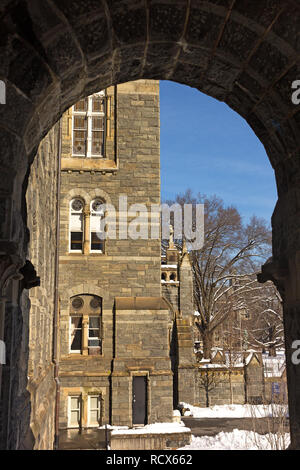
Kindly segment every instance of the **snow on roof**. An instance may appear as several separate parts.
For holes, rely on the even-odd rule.
[[[121,428],[113,429],[111,432],[112,435],[137,434],[154,434],[177,433],[189,433],[192,431],[188,428],[182,422],[178,423],[178,422],[173,423],[172,421],[168,423],[156,423],[131,429],[127,428],[128,429],[119,429]]]
[[[162,268],[164,269],[169,268],[176,268],[178,267],[177,264],[162,264],[161,267]]]
[[[222,364],[218,363],[207,363],[205,364],[201,364],[201,368],[222,368],[227,367],[226,365],[221,363]]]
[[[248,353],[248,355],[245,359],[245,364],[248,365],[252,359],[254,355],[255,351],[252,351],[252,349],[249,355]]]

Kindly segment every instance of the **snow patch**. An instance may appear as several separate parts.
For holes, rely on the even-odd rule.
[[[185,403],[179,403],[182,408],[190,410],[191,414],[194,418],[249,418],[254,417],[261,418],[271,416],[274,411],[276,415],[276,409],[275,405],[253,405],[248,404],[244,405],[235,404],[227,405],[216,405],[209,407],[201,407],[193,406],[189,404]],[[278,407],[282,406],[286,409],[286,405],[276,405]]]
[[[177,450],[272,450],[271,441],[272,443],[272,436],[261,435],[252,431],[246,431],[235,429],[231,432],[221,432],[214,436],[208,436],[196,437],[192,435],[191,443],[190,444]],[[290,442],[290,435],[286,432],[284,435],[284,448],[287,448]]]
[[[156,423],[134,428],[120,429],[112,429],[112,435],[136,434],[158,434],[181,433],[189,433],[192,431],[185,426],[183,422],[178,423]]]

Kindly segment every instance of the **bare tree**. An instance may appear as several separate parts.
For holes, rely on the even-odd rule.
[[[268,351],[270,356],[276,356],[276,350],[284,346],[284,334],[283,319],[282,300],[279,293],[273,283],[269,281],[264,284],[258,284],[253,290],[252,294],[245,297],[245,302],[249,311],[251,311],[251,321],[249,322],[247,330],[248,334],[248,340],[251,346],[258,348],[264,351]]]
[[[177,196],[176,202],[182,205],[189,203],[194,205],[198,203],[204,204],[204,246],[200,249],[189,252],[192,265],[194,280],[194,303],[199,314],[196,318],[196,325],[202,337],[204,358],[208,359],[211,355],[212,340],[214,331],[227,319],[232,312],[244,309],[244,301],[240,293],[248,291],[255,280],[248,274],[258,272],[258,263],[270,256],[271,246],[271,232],[265,221],[253,216],[248,224],[243,224],[238,210],[232,206],[226,207],[221,199],[215,196],[209,197],[199,194],[195,198],[189,189],[185,194]]]
[[[199,370],[198,380],[197,380],[199,388],[200,388],[204,389],[205,393],[206,401],[206,407],[210,407],[210,397],[209,399],[210,392],[214,390],[220,383],[224,382],[224,379],[222,379],[220,374],[209,367],[209,365],[205,365],[205,366],[201,368],[201,373]]]

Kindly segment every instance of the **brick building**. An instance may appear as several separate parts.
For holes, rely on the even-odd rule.
[[[112,87],[80,101],[62,116],[62,134],[60,192],[59,299],[59,375],[60,391],[59,422],[60,428],[97,426],[101,424],[126,425],[171,421],[173,407],[178,399],[192,399],[194,383],[191,333],[192,305],[180,306],[178,298],[175,303],[163,296],[161,284],[161,241],[159,236],[155,239],[126,236],[126,203],[128,208],[133,204],[144,204],[150,213],[150,205],[160,205],[160,150],[159,81],[141,80]],[[115,236],[110,232],[105,241],[100,235],[106,229],[100,224],[104,219],[112,221],[114,215],[117,222]],[[192,299],[190,276],[186,276],[189,282],[183,284],[182,299]],[[185,255],[180,262],[180,270],[188,273],[190,265]],[[159,212],[152,212],[159,232]],[[128,212],[128,231],[132,229],[131,221],[134,214]],[[141,232],[148,219],[144,218],[140,227]],[[179,261],[178,253],[173,250],[176,257],[176,266]]]

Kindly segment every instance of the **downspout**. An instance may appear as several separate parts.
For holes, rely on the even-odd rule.
[[[59,265],[59,252],[60,230],[60,195],[61,173],[61,159],[62,137],[62,121],[61,118],[59,122],[58,139],[58,150],[57,173],[57,185],[56,230],[56,242],[55,265],[55,280],[54,303],[53,333],[53,355],[52,359],[54,366],[54,378],[56,385],[55,408],[55,416],[54,445],[53,443],[54,450],[57,450],[59,446],[59,415],[60,393],[59,368],[58,345],[58,317],[59,313],[58,309],[59,303],[58,280],[59,272],[58,273]]]

